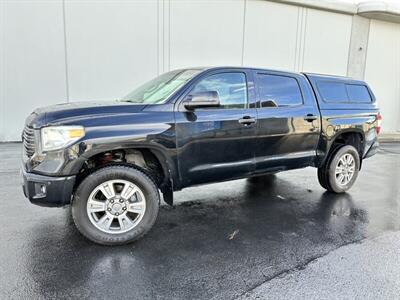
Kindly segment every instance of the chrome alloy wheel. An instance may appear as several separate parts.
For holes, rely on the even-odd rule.
[[[109,180],[97,186],[91,193],[87,202],[87,214],[92,224],[98,229],[106,233],[115,234],[120,234],[129,231],[138,225],[145,213],[146,209],[146,203],[144,195],[140,188],[131,182],[117,179],[119,180]]]
[[[340,185],[347,185],[351,180],[352,179],[355,172],[355,161],[354,156],[348,153],[345,153],[339,160],[337,165],[335,169],[335,176],[336,182]]]

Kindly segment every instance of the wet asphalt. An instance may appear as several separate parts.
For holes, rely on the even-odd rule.
[[[333,253],[346,249],[342,257],[357,257],[357,246],[373,241],[374,247],[398,248],[399,243],[379,239],[383,236],[400,231],[400,144],[384,144],[377,155],[363,162],[363,168],[355,185],[348,194],[338,195],[327,193],[318,185],[316,169],[310,168],[286,172],[255,180],[241,180],[189,188],[175,194],[177,205],[173,208],[163,205],[158,220],[150,233],[136,243],[120,247],[98,246],[86,240],[75,228],[68,208],[45,208],[32,205],[23,197],[18,173],[21,144],[0,144],[0,227],[0,299],[86,298],[175,299],[228,299],[240,297],[269,298],[270,290],[276,298],[288,291],[311,288],[314,276],[329,278],[333,271],[329,264],[336,266],[336,272],[356,276],[357,268],[347,267],[329,259]],[[390,265],[391,259],[398,264],[398,251],[386,253],[385,262]],[[368,260],[379,265],[375,252],[366,251]],[[298,274],[309,285],[299,286],[292,273]],[[395,288],[400,286],[398,274],[390,282]],[[341,276],[336,276],[334,284],[340,284]],[[364,290],[373,285],[363,281]],[[318,298],[317,290],[310,298]]]

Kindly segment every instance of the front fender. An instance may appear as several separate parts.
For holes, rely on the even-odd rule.
[[[154,127],[145,133],[136,131],[133,133],[128,134],[119,130],[118,134],[114,131],[101,132],[97,129],[88,132],[87,137],[89,137],[73,147],[77,155],[76,159],[70,162],[70,164],[66,165],[63,171],[70,174],[77,174],[82,169],[83,165],[87,160],[96,155],[101,153],[125,149],[148,149],[157,157],[164,171],[164,175],[176,182],[178,178],[177,169],[176,155],[175,138],[167,133],[169,128],[165,126],[160,126],[157,131]]]
[[[100,153],[123,149],[132,149],[136,148],[149,149],[159,160],[164,170],[168,171],[168,177],[172,178],[175,183],[178,178],[177,171],[175,125],[173,113],[172,109],[164,109],[163,110],[132,114],[133,115],[126,114],[115,117],[99,116],[98,118],[82,120],[79,125],[85,126],[85,137],[76,144],[72,146],[68,149],[70,153],[77,154],[67,158],[65,164],[61,171],[62,175],[78,174],[87,160],[92,157]]]

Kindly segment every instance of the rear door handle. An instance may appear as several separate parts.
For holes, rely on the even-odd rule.
[[[307,114],[304,118],[304,120],[308,121],[309,122],[313,122],[311,121],[317,120],[318,117],[315,115],[311,114]]]
[[[239,122],[239,123],[246,126],[256,123],[256,119],[249,116],[245,116],[237,121]]]

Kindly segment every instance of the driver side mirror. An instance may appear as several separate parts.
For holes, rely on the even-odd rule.
[[[207,91],[203,92],[199,92],[194,94],[192,94],[187,97],[188,101],[184,103],[184,107],[188,110],[193,110],[197,108],[202,108],[219,107],[220,103],[219,96],[217,91]]]

